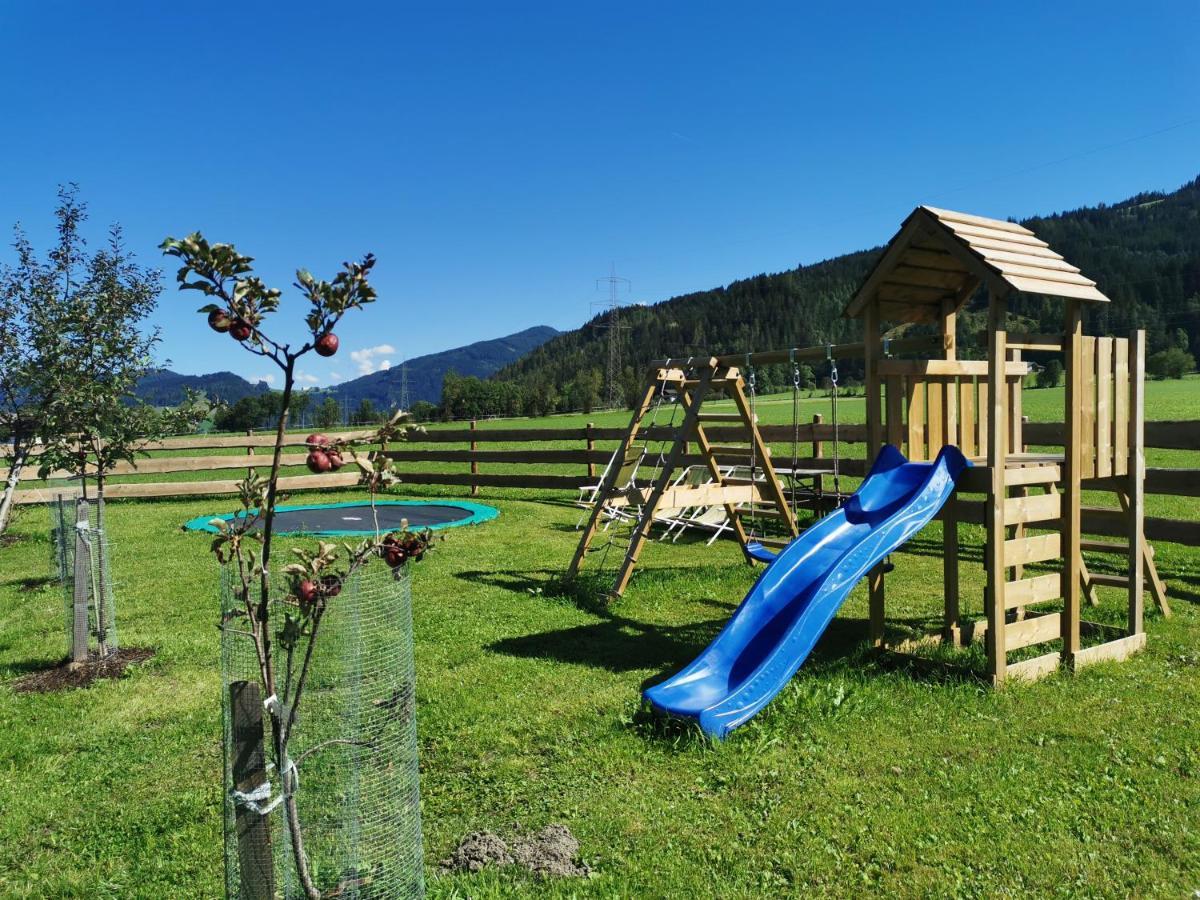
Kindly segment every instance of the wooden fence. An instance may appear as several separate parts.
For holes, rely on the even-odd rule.
[[[404,484],[463,487],[476,495],[481,488],[571,491],[597,483],[612,452],[598,446],[621,440],[625,427],[479,428],[471,428],[433,429],[402,442],[374,448],[394,459]],[[268,468],[274,434],[253,434],[240,436],[192,436],[164,440],[147,448],[154,453],[197,450],[200,455],[156,455],[117,465],[105,492],[110,499],[235,494],[241,479],[122,481],[121,476],[174,475]],[[832,471],[831,445],[835,438],[846,444],[865,442],[865,425],[833,425],[819,421],[798,425],[760,425],[764,440],[776,447],[774,462],[779,469],[792,466],[791,445],[794,438],[798,444],[797,467]],[[1146,421],[1146,448],[1200,451],[1200,421]],[[1150,468],[1146,472],[1146,494],[1200,497],[1200,468]],[[358,482],[357,472],[348,467],[334,474],[287,474],[280,479],[281,489],[292,491],[350,487]],[[1146,538],[1200,546],[1200,522],[1147,517]],[[1023,427],[1023,441],[1030,446],[1062,446],[1063,424],[1028,422]],[[1119,512],[1089,507],[1084,513],[1085,529],[1094,534],[1117,534]],[[282,462],[290,468],[304,465],[304,434],[288,435]],[[45,503],[57,490],[52,486],[18,490],[17,503]],[[706,433],[716,443],[737,443],[740,430],[713,426]],[[671,427],[655,426],[642,433],[650,441],[669,441],[673,436]],[[864,474],[862,459],[842,459],[841,471],[850,477]],[[971,521],[971,500],[959,503],[962,521]],[[340,436],[365,438],[374,432],[358,430]],[[1093,478],[1084,487],[1105,488],[1103,478]],[[36,466],[27,469],[23,481],[36,481]],[[685,457],[684,464],[703,464],[699,454]],[[214,450],[241,450],[245,453],[213,454]],[[53,479],[66,473],[51,473]]]

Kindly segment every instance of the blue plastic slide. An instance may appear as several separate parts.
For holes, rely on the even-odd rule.
[[[902,545],[932,519],[953,492],[958,475],[970,464],[956,447],[945,446],[932,463],[909,463],[897,448],[883,446],[867,478],[843,506],[812,526],[782,549],[765,569],[724,628],[702,654],[678,674],[646,690],[644,695],[659,712],[697,719],[703,732],[721,739],[759,712],[787,683],[807,657],[855,585],[888,554]]]

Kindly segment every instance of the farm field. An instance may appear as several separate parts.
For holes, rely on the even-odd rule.
[[[1200,606],[1200,549],[1160,543],[1156,557],[1176,614],[1166,621],[1147,604],[1148,650],[1128,661],[992,692],[973,681],[932,677],[886,662],[866,650],[866,590],[857,589],[796,679],[760,716],[721,745],[650,719],[640,710],[639,691],[688,662],[715,635],[755,577],[732,542],[651,543],[624,598],[605,608],[562,595],[555,586],[575,547],[580,513],[567,495],[482,489],[478,500],[500,508],[499,520],[453,531],[414,572],[414,618],[427,880],[430,897],[899,895],[1190,896],[1200,884]],[[217,570],[204,536],[179,531],[186,519],[233,509],[229,497],[110,503],[109,516],[122,645],[152,647],[157,654],[121,679],[62,694],[16,693],[11,682],[63,657],[62,596],[50,582],[46,510],[24,507],[0,559],[0,895],[18,897],[215,897],[222,892]],[[436,865],[468,831],[528,832],[558,821],[578,836],[591,879],[542,882],[513,868],[470,875],[440,875]],[[889,617],[916,627],[941,610],[941,541],[936,523],[898,554],[888,582]],[[1148,382],[1147,419],[1200,419],[1200,382]],[[961,563],[964,610],[982,611],[981,529],[965,526]],[[480,423],[480,428],[572,424],[625,425],[627,412]],[[1060,390],[1026,390],[1024,410],[1034,421],[1058,418],[1064,397]],[[1147,515],[1195,518],[1192,498],[1148,496]],[[790,423],[791,396],[777,395],[757,402],[764,423]],[[1195,452],[1150,450],[1149,465],[1199,466]],[[1101,588],[1104,604],[1088,617],[1120,621],[1124,592]],[[355,499],[354,491],[293,494],[293,503]],[[465,490],[401,487],[399,497],[465,496]],[[830,411],[827,397],[801,400],[801,422]],[[842,422],[862,422],[862,398],[839,401]]]

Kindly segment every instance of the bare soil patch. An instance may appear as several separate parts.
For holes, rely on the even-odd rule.
[[[104,658],[95,657],[77,665],[64,661],[54,667],[31,673],[18,680],[14,686],[14,691],[44,693],[86,687],[98,679],[120,678],[129,666],[142,662],[154,656],[155,650],[148,648],[128,647],[120,649]]]

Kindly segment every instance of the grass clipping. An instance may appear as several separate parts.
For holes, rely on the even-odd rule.
[[[463,872],[476,873],[489,866],[501,866],[520,865],[539,877],[588,877],[591,873],[590,867],[578,859],[580,844],[567,827],[552,823],[535,834],[516,838],[511,846],[500,836],[490,831],[473,832],[464,837],[449,858],[441,861],[440,868],[444,874]]]

